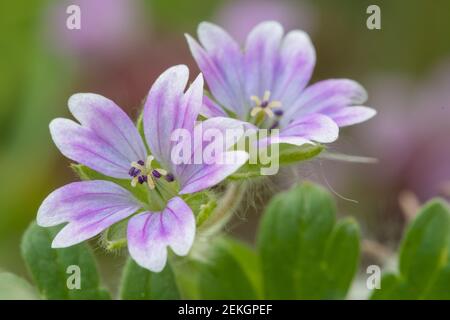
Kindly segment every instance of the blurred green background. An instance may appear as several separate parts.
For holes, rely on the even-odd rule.
[[[159,74],[171,65],[182,63],[190,65],[193,76],[198,70],[190,56],[183,33],[194,34],[199,22],[206,20],[220,24],[241,42],[252,26],[263,20],[276,19],[284,25],[286,30],[297,28],[307,30],[317,50],[317,64],[312,81],[341,77],[356,79],[369,90],[369,105],[380,111],[378,117],[353,129],[345,129],[338,143],[332,145],[330,150],[379,158],[378,164],[335,163],[319,160],[290,169],[268,183],[269,187],[256,191],[262,199],[268,199],[275,192],[303,178],[316,180],[336,192],[341,214],[352,215],[361,223],[364,236],[395,250],[406,220],[417,205],[435,195],[450,195],[450,52],[450,2],[446,0],[425,1],[307,0],[244,0],[240,1],[182,0],[113,0],[31,1],[20,0],[0,2],[1,40],[0,69],[0,268],[25,276],[26,271],[20,257],[20,237],[27,226],[34,218],[41,202],[50,191],[76,178],[68,167],[69,161],[60,155],[50,139],[48,124],[52,118],[68,116],[67,99],[74,92],[95,92],[111,98],[134,117],[150,86]],[[252,243],[262,201],[257,202],[257,208],[241,212],[229,231]],[[98,248],[107,281],[114,287],[114,275],[120,270],[122,259],[113,255],[107,256]],[[77,3],[81,8],[81,30],[66,29],[66,7]],[[372,3],[381,7],[381,30],[368,30],[366,9]]]

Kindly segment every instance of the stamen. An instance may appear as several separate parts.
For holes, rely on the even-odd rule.
[[[143,184],[145,181],[146,183],[147,177],[148,176],[139,176],[138,178],[138,182],[141,184]]]
[[[281,117],[283,114],[284,113],[283,110],[279,109],[277,109],[273,111],[274,113],[277,117]]]
[[[274,109],[278,109],[282,105],[280,101],[270,101],[271,91],[266,90],[263,95],[262,99],[256,96],[251,96],[250,99],[255,102],[255,106],[251,109],[250,114],[251,117],[256,117],[255,121],[257,125],[264,123],[264,119],[266,115],[270,118],[277,116],[278,117],[282,116],[283,112],[280,110],[271,110]]]
[[[175,180],[174,176],[170,174],[169,177],[166,170],[159,168],[154,169],[152,166],[152,162],[155,158],[152,156],[148,156],[145,162],[143,160],[139,160],[131,163],[131,167],[128,173],[132,177],[131,184],[134,188],[138,183],[141,184],[147,183],[150,189],[155,189],[155,178],[158,179],[165,175],[166,180],[170,182]]]
[[[152,174],[155,178],[160,178],[162,176],[161,173],[156,170],[154,170],[153,169]]]
[[[273,123],[269,129],[270,130],[276,129],[279,125],[279,123],[277,120],[273,122]]]

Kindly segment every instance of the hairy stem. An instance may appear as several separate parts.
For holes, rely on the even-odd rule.
[[[235,209],[242,199],[244,192],[244,187],[243,183],[237,182],[231,182],[227,187],[225,192],[218,205],[214,211],[213,215],[201,226],[201,230],[210,232],[214,233],[220,230],[230,219]]]

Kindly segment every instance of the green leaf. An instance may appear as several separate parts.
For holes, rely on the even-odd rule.
[[[59,227],[49,228],[43,228],[38,226],[33,222],[24,234],[21,247],[22,255],[31,274],[42,296],[47,299],[109,299],[109,293],[101,287],[100,280],[95,260],[92,253],[86,244],[79,244],[68,248],[56,249],[51,249],[51,242],[59,230]],[[80,289],[69,289],[70,279],[75,275],[70,270],[69,266],[78,266],[80,271]]]
[[[212,192],[205,190],[207,191],[198,192],[193,194],[185,195],[184,194],[183,199],[189,206],[193,211],[196,218],[196,223],[198,227],[204,223],[210,216],[214,210],[217,206],[217,200],[215,196]]]
[[[259,275],[259,268],[256,254],[248,247],[234,240],[223,238],[214,239],[205,262],[199,262],[199,290],[201,299],[259,299],[258,288],[261,288]]]
[[[5,272],[1,272],[0,275],[0,300],[35,300],[39,299],[37,291],[32,285],[25,280],[13,274]]]
[[[350,219],[344,220],[335,225],[335,205],[330,195],[323,189],[310,183],[305,183],[293,188],[289,191],[278,195],[271,201],[263,217],[258,234],[258,246],[261,257],[265,299],[340,299],[344,298],[355,274],[359,259],[359,231],[355,222]]]
[[[337,223],[331,235],[328,240],[328,244],[325,252],[324,261],[325,273],[328,279],[326,291],[326,297],[336,299],[344,298],[349,289],[354,276],[356,274],[359,260],[360,245],[359,241],[360,235],[359,228],[356,222],[351,218],[347,218]]]
[[[127,227],[129,219],[125,219],[114,224],[108,228],[102,233],[101,238],[101,243],[104,248],[109,251],[113,251],[123,249],[127,244],[127,236],[126,238]]]
[[[317,144],[313,145],[307,144],[301,146],[297,146],[289,144],[284,144],[280,144],[279,153],[280,151],[280,165],[288,165],[296,163],[301,161],[305,161],[310,159],[320,154],[324,150],[324,146]]]
[[[372,299],[422,299],[450,299],[450,262],[449,258],[450,242],[450,211],[447,205],[444,201],[435,199],[429,202],[423,207],[415,219],[409,226],[405,234],[400,248],[399,259],[399,274],[395,276],[395,282],[392,275],[385,276],[381,284],[381,289],[375,291],[372,296]]]
[[[174,274],[169,263],[166,266],[162,272],[155,273],[141,267],[130,258],[129,258],[123,270],[120,294],[121,299],[140,300],[159,300],[180,299],[179,291],[176,283]]]

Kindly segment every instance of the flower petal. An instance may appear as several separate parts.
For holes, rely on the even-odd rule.
[[[235,112],[239,115],[245,115],[244,111],[245,94],[243,82],[243,55],[238,45],[228,34],[228,33],[218,26],[207,22],[202,22],[198,28],[198,37],[202,46],[199,45],[193,38],[188,35],[186,37],[192,54],[204,76],[208,84],[210,90],[216,99],[227,108]]]
[[[187,67],[183,65],[179,65],[170,68],[163,73],[156,81],[150,90],[144,109],[144,131],[147,141],[152,153],[156,159],[168,168],[172,168],[172,164],[170,158],[172,146],[171,136],[175,129],[186,129],[190,132],[192,132],[197,118],[202,106],[203,96],[203,78],[201,74],[198,76],[185,93],[184,92],[189,76],[189,71]]]
[[[216,103],[210,98],[208,96],[204,95],[203,100],[203,104],[202,108],[200,112],[201,115],[207,118],[218,117],[226,117],[227,115],[225,111]]]
[[[273,90],[279,55],[279,50],[281,41],[283,34],[283,27],[277,22],[271,21],[267,21],[259,24],[250,32],[246,40],[245,53],[245,64],[246,90],[248,99],[252,96],[257,96],[262,97],[266,90],[271,91]]]
[[[339,127],[349,126],[366,121],[375,116],[377,112],[373,109],[368,107],[362,106],[355,106],[351,107],[347,107],[341,108],[334,112],[327,112],[327,115],[333,119],[337,123]]]
[[[55,226],[65,222],[69,223],[57,234],[51,246],[55,248],[66,247],[79,243],[96,235],[118,221],[126,218],[138,210],[141,206],[139,202],[125,189],[109,181],[93,180],[87,181],[75,182],[62,187],[54,191],[45,199],[38,210],[37,219],[38,225],[45,227]]]
[[[280,132],[280,137],[284,138],[287,137],[298,137],[322,143],[329,143],[335,141],[338,137],[339,132],[339,128],[335,122],[329,117],[324,115],[318,114],[312,114],[300,118],[294,121],[285,128]]]
[[[212,164],[203,164],[191,165],[191,176],[187,177],[182,183],[180,194],[185,194],[197,192],[216,185],[238,170],[242,165],[246,163],[249,157],[248,153],[243,151],[231,151],[223,153],[224,162],[220,161]]]
[[[96,134],[90,130],[69,119],[58,118],[53,120],[50,124],[50,130],[53,141],[63,155],[70,159],[83,164],[91,168],[108,176],[116,178],[127,178],[130,165],[130,158],[123,154],[113,145],[107,143]]]
[[[309,81],[312,75],[316,59],[316,55],[314,47],[309,37],[305,32],[299,30],[295,30],[288,33],[283,40],[281,46],[279,54],[279,60],[274,85],[272,99],[282,101],[283,106],[289,107],[298,99]]]
[[[131,257],[141,266],[155,272],[159,272],[163,270],[167,259],[167,246],[171,247],[174,252],[178,255],[183,256],[187,255],[193,243],[195,236],[195,218],[191,209],[181,198],[175,197],[170,200],[165,209],[161,212],[145,212],[131,218],[128,224],[127,236],[128,240],[128,246]]]
[[[135,126],[128,116],[112,101],[100,95],[87,93],[72,95],[69,99],[68,104],[71,112],[81,125],[66,119],[56,119],[50,123],[51,135],[56,145],[63,154],[70,159],[88,166],[106,175],[118,178],[126,178],[131,162],[146,158],[146,152],[144,144]]]
[[[285,114],[282,120],[282,125],[285,125],[292,119],[298,118],[299,116],[314,113],[321,113],[328,114],[324,111],[329,110],[337,111],[337,109],[354,105],[359,105],[363,103],[367,100],[367,93],[363,87],[358,83],[352,80],[344,79],[329,79],[314,84],[306,88],[298,100],[290,107],[285,109]]]
[[[224,164],[227,156],[231,156],[234,154],[224,154],[233,146],[247,133],[257,132],[257,128],[253,125],[247,122],[225,117],[214,117],[201,122],[195,126],[193,138],[190,144],[192,147],[190,156],[187,161],[176,166],[175,173],[178,181],[180,181],[182,189],[194,176],[198,175],[199,171],[205,170],[205,165],[210,165],[216,162]],[[210,159],[205,158],[210,157]]]

